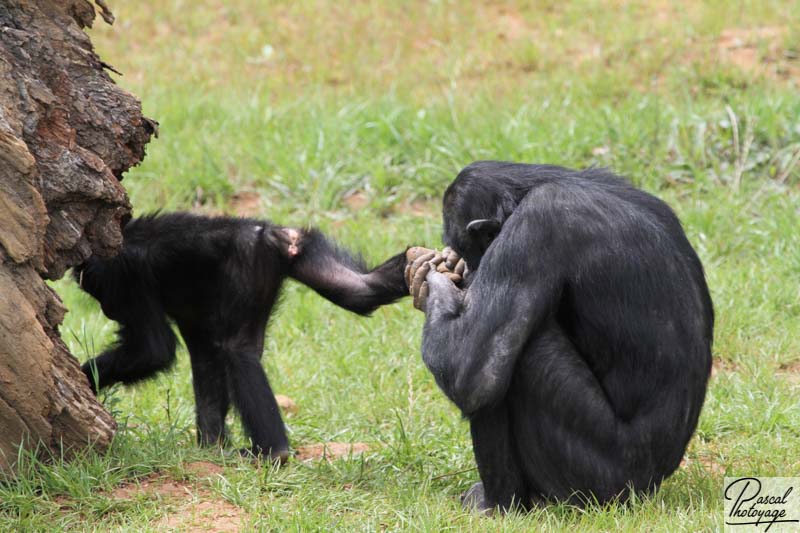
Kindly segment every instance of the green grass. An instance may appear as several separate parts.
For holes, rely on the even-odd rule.
[[[361,441],[372,447],[363,457],[329,463],[292,463],[281,469],[258,468],[194,446],[192,382],[184,349],[176,370],[135,388],[114,388],[102,398],[122,426],[109,454],[43,463],[23,454],[19,476],[0,486],[0,530],[151,530],[185,503],[155,495],[115,499],[114,488],[156,474],[200,484],[186,464],[204,459],[224,466],[202,494],[240,506],[248,530],[575,530],[668,531],[722,529],[721,487],[723,475],[800,476],[800,166],[796,162],[800,149],[800,13],[791,2],[538,2],[530,8],[507,2],[477,5],[450,1],[273,3],[238,1],[116,3],[117,25],[90,32],[102,57],[126,74],[117,81],[142,98],[146,113],[161,123],[160,138],[151,142],[145,162],[124,177],[137,214],[160,208],[237,213],[236,192],[258,194],[258,215],[289,224],[313,223],[375,263],[411,244],[440,244],[439,198],[459,169],[473,160],[491,158],[581,166],[608,165],[673,205],[704,263],[717,312],[715,350],[718,366],[687,461],[654,497],[628,505],[580,510],[558,506],[536,513],[487,519],[461,512],[457,497],[476,479],[467,426],[437,388],[418,356],[423,317],[406,300],[364,319],[351,316],[296,284],[288,284],[267,338],[264,362],[275,391],[293,397],[301,411],[287,420],[293,446],[324,441]],[[113,338],[114,329],[92,301],[67,280],[54,284],[70,310],[60,331],[81,361],[94,355]],[[358,209],[348,200],[356,191],[369,201]],[[245,441],[234,421],[234,442]]]

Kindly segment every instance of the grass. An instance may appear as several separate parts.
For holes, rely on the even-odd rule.
[[[232,213],[250,212],[288,224],[316,224],[375,263],[409,244],[440,244],[439,196],[459,169],[475,159],[492,158],[582,166],[608,165],[674,206],[704,263],[716,308],[715,373],[686,462],[653,497],[627,505],[578,510],[560,505],[535,513],[488,520],[461,512],[457,496],[476,479],[467,426],[433,383],[419,356],[422,317],[406,300],[363,320],[345,313],[296,284],[289,284],[268,333],[264,362],[275,391],[292,397],[301,409],[287,420],[293,445],[332,441],[369,443],[369,453],[329,463],[292,463],[279,470],[256,467],[195,446],[190,371],[183,349],[176,370],[135,388],[114,388],[102,397],[122,426],[108,455],[86,454],[71,462],[41,462],[23,453],[18,477],[0,486],[0,530],[164,530],[164,520],[205,499],[234,505],[244,530],[586,530],[655,531],[722,529],[721,479],[726,475],[800,476],[800,210],[800,91],[800,14],[792,2],[612,2],[462,3],[445,1],[381,2],[188,2],[176,1],[113,4],[118,21],[112,28],[99,24],[90,32],[102,58],[126,74],[117,81],[142,98],[144,111],[161,123],[160,138],[151,142],[145,162],[124,177],[137,214],[160,208]],[[114,329],[92,301],[67,280],[54,284],[70,310],[60,331],[81,361],[94,355],[113,338]],[[185,484],[194,501],[145,491],[134,497],[115,497],[120,486],[152,481],[155,475]],[[188,467],[201,460],[222,465],[222,472],[205,481]],[[236,443],[245,441],[234,422]],[[244,207],[243,194],[256,201]]]

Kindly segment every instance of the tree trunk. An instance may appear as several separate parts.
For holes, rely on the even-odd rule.
[[[140,162],[156,124],[141,115],[140,101],[114,84],[82,28],[92,25],[96,8],[87,0],[3,0],[0,6],[0,471],[12,469],[20,446],[61,454],[92,446],[102,450],[108,446],[116,429],[115,422],[93,396],[75,358],[69,353],[57,330],[65,310],[58,296],[42,280],[60,278],[69,267],[80,263],[92,254],[109,255],[116,253],[121,245],[120,221],[130,213],[128,198],[119,181],[124,171]],[[103,0],[95,1],[107,23],[114,21]]]

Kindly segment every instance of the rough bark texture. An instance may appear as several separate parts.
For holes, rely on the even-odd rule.
[[[42,279],[56,279],[92,254],[111,255],[121,246],[120,220],[131,212],[127,196],[119,182],[123,172],[140,161],[156,124],[141,115],[140,101],[114,84],[82,28],[92,25],[96,8],[87,0],[3,0],[0,6],[0,471],[12,469],[20,444],[60,453],[93,445],[103,450],[115,433],[116,423],[95,399],[74,357],[69,353],[57,330],[65,311],[58,297]],[[109,24],[114,19],[102,0],[96,0],[102,16]]]

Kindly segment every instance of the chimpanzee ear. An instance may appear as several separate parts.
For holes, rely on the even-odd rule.
[[[476,219],[469,222],[466,227],[467,232],[474,237],[479,235],[484,236],[490,236],[493,238],[499,233],[501,226],[500,222],[495,219]]]
[[[484,251],[486,250],[499,233],[502,225],[497,219],[476,219],[467,224],[466,229],[471,239]]]

